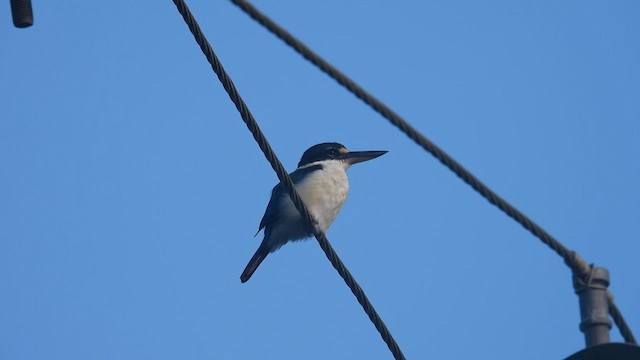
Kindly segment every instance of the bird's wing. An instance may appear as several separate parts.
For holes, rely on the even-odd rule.
[[[282,196],[288,196],[288,194],[281,182],[273,188],[271,197],[264,214],[259,226],[258,233],[268,224],[273,224],[277,219],[277,200]],[[308,174],[314,171],[323,169],[321,164],[316,164],[305,168],[297,169],[289,175],[295,186]]]
[[[273,188],[271,197],[268,204],[262,219],[259,225],[259,228],[256,234],[257,235],[267,224],[272,223],[275,219],[276,207],[275,203],[277,199],[281,196],[284,188],[280,182]]]

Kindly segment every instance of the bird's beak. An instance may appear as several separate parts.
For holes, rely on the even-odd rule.
[[[344,161],[351,165],[362,162],[374,159],[388,152],[386,151],[356,151],[354,152],[349,152],[343,155]]]

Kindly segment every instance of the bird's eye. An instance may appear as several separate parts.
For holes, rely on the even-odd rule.
[[[328,153],[329,153],[330,156],[335,157],[337,154],[337,150],[335,149],[330,149]]]

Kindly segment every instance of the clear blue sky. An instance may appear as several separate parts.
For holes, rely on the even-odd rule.
[[[72,1],[58,2],[34,1],[35,25],[27,29],[13,29],[7,3],[0,24],[0,170],[0,359],[390,359],[390,352],[314,240],[288,245],[266,260],[249,282],[241,285],[238,277],[262,238],[253,238],[276,178],[225,94],[171,1],[103,2]],[[450,1],[401,3],[384,1],[255,1],[256,5],[396,110],[498,192],[585,259],[611,270],[613,295],[636,334],[640,336],[640,270],[639,266],[640,172],[640,5],[637,1],[593,2]],[[293,170],[303,150],[316,143],[336,140],[355,150],[389,150],[388,155],[350,169],[351,196],[327,235],[410,359],[560,359],[584,348],[570,273],[557,255],[491,205],[392,126],[280,42],[227,1],[189,1],[192,10],[286,168]]]

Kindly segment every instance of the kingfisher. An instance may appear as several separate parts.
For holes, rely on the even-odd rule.
[[[299,162],[296,170],[289,174],[297,191],[315,220],[318,227],[322,232],[326,232],[339,213],[347,198],[349,187],[346,171],[351,165],[373,159],[387,153],[387,151],[350,151],[342,144],[332,142],[318,144],[311,147],[304,152]],[[250,278],[269,253],[274,252],[288,242],[301,240],[313,236],[313,228],[309,225],[296,208],[283,185],[279,183],[273,188],[271,196],[257,233],[264,229],[264,237],[262,242],[241,275],[240,279],[243,284]]]

